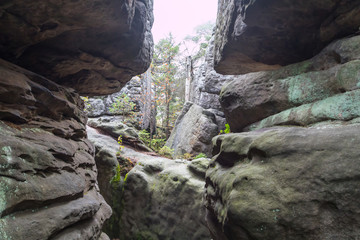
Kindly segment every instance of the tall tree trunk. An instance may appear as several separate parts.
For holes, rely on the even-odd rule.
[[[185,102],[190,101],[193,99],[190,99],[191,93],[191,84],[193,77],[193,61],[191,56],[188,56],[186,59],[186,74],[185,91]]]
[[[166,112],[165,127],[166,139],[168,139],[170,135],[169,123],[170,119],[170,95],[171,93],[169,88],[169,84],[167,84],[166,87]]]
[[[150,133],[151,137],[154,133],[156,129],[156,113],[153,108],[155,103],[154,98],[155,98],[154,93],[152,90],[152,84],[151,69],[149,68],[144,74],[142,77],[141,86],[142,95],[142,99],[140,109],[141,109],[142,119],[141,128],[146,130]]]

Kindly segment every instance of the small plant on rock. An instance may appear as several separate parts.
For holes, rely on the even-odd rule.
[[[220,134],[226,134],[231,132],[230,127],[230,125],[229,124],[225,124],[225,129],[220,131]]]
[[[173,152],[174,154],[174,149],[172,149],[166,146],[164,146],[159,150],[159,154],[166,157],[172,158]]]
[[[182,158],[188,160],[192,160],[193,158],[193,154],[189,153],[184,153],[186,154],[183,154]]]
[[[124,149],[124,146],[122,145],[123,143],[122,136],[121,134],[118,138],[118,144],[120,145],[119,148],[119,149],[116,154],[117,156],[121,156],[119,155],[121,154],[123,149]]]
[[[196,160],[195,159],[203,158],[207,158],[207,157],[204,153],[200,153],[192,159]]]
[[[114,185],[112,186],[119,184],[119,183],[121,180],[121,168],[119,164],[118,164],[115,170],[116,170],[115,174],[111,180],[110,179],[110,184]]]

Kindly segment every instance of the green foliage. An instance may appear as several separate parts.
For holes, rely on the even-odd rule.
[[[87,113],[91,111],[92,107],[89,101],[89,98],[87,97],[79,97],[83,100],[84,104],[84,111]]]
[[[150,147],[154,150],[154,151],[159,152],[159,151],[164,145],[166,141],[166,139],[162,138],[155,138],[151,139]]]
[[[173,37],[170,33],[166,38],[160,40],[155,46],[153,58],[153,61],[151,65],[151,71],[153,80],[153,84],[155,95],[155,103],[158,116],[159,123],[164,127],[165,131],[166,137],[169,137],[172,126],[175,121],[173,118],[174,113],[179,109],[173,107],[180,99],[175,98],[175,94],[177,86],[177,80],[176,75],[178,71],[178,67],[176,59],[179,53],[179,48],[180,44],[176,44]]]
[[[129,116],[131,118],[133,117],[136,104],[130,100],[129,96],[126,94],[122,94],[122,95],[116,98],[112,105],[109,109],[110,112],[120,114],[122,115],[125,120],[125,116]]]
[[[213,31],[213,29],[215,25],[214,23],[209,21],[209,22],[203,24],[196,27],[195,30],[195,35],[188,35],[184,40],[185,47],[186,47],[188,51],[187,55],[190,55],[194,63],[204,57]],[[191,49],[189,47],[194,45],[196,46]]]
[[[110,183],[113,185],[116,185],[120,183],[121,179],[121,168],[119,164],[118,164],[115,170],[116,170],[115,174],[111,180],[110,179]]]
[[[140,140],[142,140],[146,145],[152,149],[157,152],[163,147],[166,141],[166,139],[159,136],[153,136],[155,137],[151,138],[150,133],[149,133],[145,130],[140,130],[138,134],[139,134]]]
[[[199,153],[198,155],[193,158],[193,159],[206,158],[208,157],[203,153]]]
[[[226,134],[231,132],[230,127],[230,125],[229,124],[225,124],[225,129],[220,131],[220,134]]]
[[[150,133],[148,132],[144,129],[138,132],[138,133],[140,140],[144,142],[147,146],[150,146],[151,138]]]
[[[124,182],[126,182],[128,177],[128,173],[127,173],[124,178]]]
[[[182,157],[181,156],[182,159],[191,160],[193,159],[193,154],[189,153],[184,153]]]
[[[159,150],[159,154],[166,157],[172,158],[172,156],[174,153],[174,149],[172,149],[166,146],[164,146]]]
[[[121,153],[124,148],[123,144],[122,146],[123,142],[122,140],[122,136],[121,134],[118,138],[119,149],[117,153],[115,154],[118,156],[120,156]]]

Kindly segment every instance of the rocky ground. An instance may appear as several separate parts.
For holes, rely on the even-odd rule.
[[[98,180],[102,194],[115,211],[112,218],[105,228],[109,230],[109,235],[114,238],[127,239],[211,239],[205,223],[205,209],[202,202],[202,198],[204,191],[205,172],[209,162],[207,158],[190,161],[184,160],[174,160],[157,156],[148,152],[140,152],[126,146],[121,150],[120,156],[133,162],[135,166],[125,175],[121,176],[118,182],[109,184],[116,173],[115,167],[119,164],[117,154],[119,145],[114,138],[99,133],[96,129],[88,127],[89,140],[94,143],[96,150],[96,155],[95,159],[99,168]],[[120,163],[121,168],[124,166]]]

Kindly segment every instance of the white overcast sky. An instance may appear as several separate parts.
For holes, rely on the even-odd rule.
[[[195,27],[209,21],[215,22],[216,18],[217,10],[217,6],[218,0],[154,0],[154,15],[155,21],[152,30],[154,38],[154,42],[156,43],[162,38],[166,37],[169,32],[171,32],[175,38],[177,42],[180,42],[183,38],[192,33]]]

